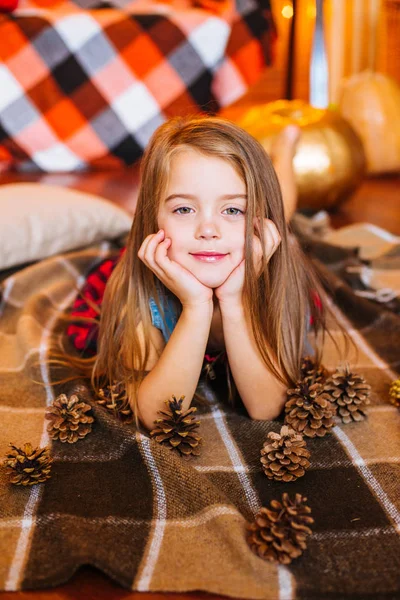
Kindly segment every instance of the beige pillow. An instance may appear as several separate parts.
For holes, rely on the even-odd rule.
[[[132,223],[132,215],[108,201],[90,194],[57,186],[50,186],[37,183],[16,183],[14,184],[0,185],[0,269],[8,268],[95,243],[105,239],[113,239],[129,231]]]

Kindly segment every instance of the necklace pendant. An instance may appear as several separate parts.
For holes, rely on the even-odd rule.
[[[206,373],[206,376],[210,378],[211,380],[215,380],[216,378],[216,374],[213,367],[211,363],[207,363],[204,368]]]

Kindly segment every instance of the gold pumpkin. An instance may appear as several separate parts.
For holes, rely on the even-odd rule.
[[[341,113],[352,125],[363,141],[367,162],[368,173],[396,172],[400,170],[400,87],[395,80],[381,73],[377,73],[367,70],[343,80],[341,86],[339,94],[339,109]]]
[[[240,120],[238,124],[256,138],[269,154],[275,137],[287,124],[297,124],[302,130],[297,146],[293,162],[299,198],[298,208],[327,209],[336,206],[348,197],[361,181],[365,171],[365,156],[361,140],[351,126],[337,111],[326,109],[317,109],[300,100],[280,100],[251,108]]]

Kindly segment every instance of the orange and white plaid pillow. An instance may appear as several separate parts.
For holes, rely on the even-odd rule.
[[[129,7],[131,11],[137,4],[137,8],[146,7],[157,4],[167,4],[178,10],[185,10],[191,8],[200,8],[219,15],[226,15],[234,6],[233,0],[129,0],[126,2],[120,0],[114,3],[115,8]],[[83,0],[19,0],[19,6],[24,9],[29,8],[43,8],[47,9],[58,8],[63,5],[68,6],[77,6],[81,8],[96,8],[96,3]],[[0,11],[2,5],[6,6],[10,5],[17,6],[18,0],[0,0]],[[101,9],[103,2],[99,0],[97,6]]]
[[[52,2],[56,0],[20,0],[21,8],[11,15],[0,15],[0,169],[15,167],[19,170],[66,171],[113,168],[131,164],[141,156],[154,130],[163,122],[173,116],[205,112],[213,113],[240,97],[262,72],[269,60],[273,29],[253,0],[241,0],[235,6],[232,19],[199,8],[184,9],[184,2],[211,2],[219,6],[218,0],[171,0],[170,4],[144,0],[64,0],[56,6],[28,9],[28,2]],[[96,4],[85,9],[76,3]],[[225,10],[227,0],[223,0],[220,7]]]

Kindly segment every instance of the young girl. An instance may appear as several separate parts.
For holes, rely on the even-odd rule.
[[[309,261],[290,232],[285,217],[280,187],[271,160],[258,142],[235,124],[217,117],[173,118],[159,127],[150,141],[143,158],[141,185],[135,215],[127,244],[108,280],[102,302],[96,353],[92,359],[81,360],[91,372],[92,384],[96,391],[106,383],[122,382],[137,423],[151,429],[167,398],[184,396],[183,409],[188,409],[194,397],[202,399],[196,390],[205,360],[213,353],[226,364],[230,403],[238,393],[251,419],[274,419],[282,412],[286,398],[286,390],[299,380],[301,360],[307,350],[307,331],[311,322],[316,336],[322,332],[322,343],[315,348],[315,361],[320,362],[326,327],[324,291]],[[72,325],[68,332],[73,337]]]

